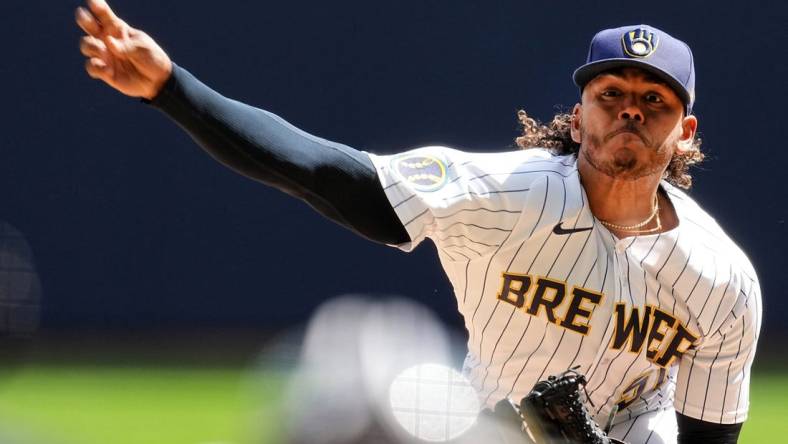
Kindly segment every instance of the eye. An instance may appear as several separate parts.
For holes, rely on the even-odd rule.
[[[652,103],[663,103],[664,101],[661,95],[660,95],[656,93],[649,93],[651,94],[647,94],[645,98],[647,102]]]
[[[612,89],[606,89],[601,92],[601,96],[608,98],[613,98],[618,97],[622,94],[619,90],[610,88]]]

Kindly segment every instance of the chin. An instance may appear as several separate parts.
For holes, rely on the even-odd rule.
[[[638,159],[638,154],[635,149],[630,148],[629,146],[625,146],[617,149],[614,151],[612,157],[614,162],[624,164],[637,163]]]
[[[626,147],[617,149],[612,155],[604,156],[600,156],[585,152],[585,158],[592,167],[605,175],[615,179],[624,180],[635,180],[645,176],[649,175],[652,169],[648,167],[647,162],[643,162],[638,156],[637,149],[633,149]]]

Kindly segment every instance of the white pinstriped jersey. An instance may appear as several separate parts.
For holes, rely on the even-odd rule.
[[[613,410],[618,409],[614,424],[622,424],[645,413],[671,409],[700,420],[721,423],[741,423],[747,418],[750,371],[761,321],[760,291],[756,275],[746,256],[692,199],[667,183],[661,184],[679,216],[679,226],[669,232],[616,239],[591,213],[579,179],[575,156],[555,156],[538,149],[500,153],[469,153],[442,147],[426,147],[395,156],[370,155],[386,193],[412,240],[398,247],[408,252],[428,236],[436,244],[441,262],[451,282],[470,338],[464,370],[488,407],[507,396],[518,402],[538,380],[578,365],[588,380],[587,391],[595,407],[588,406],[600,424],[604,424]],[[647,434],[652,425],[642,425]]]

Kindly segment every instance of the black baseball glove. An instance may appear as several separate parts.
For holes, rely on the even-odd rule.
[[[525,422],[533,440],[538,444],[627,444],[622,441],[608,437],[590,415],[583,402],[582,386],[584,392],[586,381],[585,377],[574,369],[570,369],[560,375],[550,376],[545,380],[536,383],[530,393],[520,401],[520,415]]]

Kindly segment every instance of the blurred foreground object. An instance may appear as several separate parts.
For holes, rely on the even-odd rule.
[[[20,359],[29,339],[37,329],[39,325],[41,301],[41,283],[35,269],[32,251],[27,241],[22,233],[14,227],[6,222],[0,220],[0,359],[4,368],[15,363]]]
[[[436,441],[446,440],[470,427],[475,420],[478,404],[475,394],[461,375],[452,369],[452,352],[462,347],[428,310],[414,302],[402,299],[372,300],[367,298],[348,296],[329,301],[319,308],[308,325],[298,367],[288,386],[286,398],[286,442],[292,444],[349,444],[419,442],[414,436]],[[462,411],[457,419],[464,424],[453,423],[447,435],[448,408],[455,405],[446,404],[448,394],[455,386],[459,387],[454,395]]]
[[[422,364],[410,368],[399,374],[391,384],[390,393],[390,401],[392,412],[398,423],[414,437],[431,442],[442,442],[451,440],[464,434],[475,424],[480,408],[478,395],[464,376],[449,367],[436,364]]]

